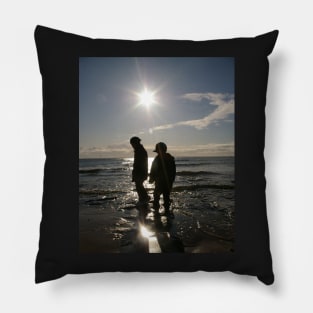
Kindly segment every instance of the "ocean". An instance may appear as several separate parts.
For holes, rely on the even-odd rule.
[[[177,173],[171,196],[174,219],[164,221],[160,220],[164,225],[164,231],[179,240],[185,252],[197,253],[206,252],[226,252],[233,251],[235,214],[235,176],[234,157],[177,157],[176,161]],[[80,249],[82,253],[103,252],[134,252],[134,246],[131,239],[138,224],[138,217],[140,213],[135,205],[138,199],[134,184],[131,180],[133,158],[114,158],[110,159],[79,159],[79,205],[80,227]],[[145,218],[149,229],[153,221],[152,204],[149,204]],[[154,185],[146,181],[144,185],[152,199]],[[153,159],[149,158],[149,169]],[[102,240],[96,237],[101,236]]]

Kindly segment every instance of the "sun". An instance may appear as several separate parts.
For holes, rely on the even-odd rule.
[[[150,108],[152,105],[156,103],[156,100],[154,95],[155,93],[146,89],[139,94],[138,93],[139,100],[139,104],[145,106],[146,108]]]

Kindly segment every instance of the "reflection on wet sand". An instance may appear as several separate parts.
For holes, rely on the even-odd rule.
[[[155,253],[184,252],[184,247],[180,239],[175,236],[172,232],[173,226],[173,215],[169,216],[157,214],[149,209],[149,204],[137,207],[138,213],[135,227],[136,231],[133,235],[132,239],[122,252],[136,252]]]
[[[162,206],[159,214],[155,214],[151,203],[141,206],[129,203],[123,203],[120,207],[116,208],[116,200],[106,201],[105,203],[95,204],[89,202],[81,207],[79,218],[80,226],[80,237],[79,242],[81,254],[100,253],[225,253],[234,252],[234,240],[232,222],[233,217],[230,215],[228,210],[214,207],[210,207],[205,210],[198,210],[197,207],[189,208],[178,202],[179,198],[172,204],[172,211],[166,215]]]

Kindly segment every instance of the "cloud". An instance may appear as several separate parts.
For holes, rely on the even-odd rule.
[[[188,93],[179,97],[185,99],[196,102],[200,102],[203,99],[209,100],[210,104],[216,106],[216,108],[213,112],[206,116],[202,118],[193,120],[182,121],[170,124],[166,124],[155,127],[151,130],[156,131],[170,129],[174,127],[181,126],[188,126],[193,127],[200,130],[205,128],[212,123],[227,118],[229,115],[234,113],[234,95],[230,94],[214,93]]]
[[[79,153],[79,157],[82,158],[86,158],[117,157],[128,157],[132,151],[132,149],[129,145],[122,143],[120,144],[113,144],[101,147],[100,146],[92,147],[80,147]]]
[[[178,123],[174,123],[176,124],[168,124],[157,126],[150,129],[153,131],[161,130],[170,129],[178,125]]]
[[[234,142],[229,142],[231,143],[213,143],[201,145],[179,146],[169,146],[167,150],[175,156],[233,156],[234,154]]]
[[[189,100],[194,101],[202,101],[200,100],[205,99],[209,100],[212,105],[217,105],[215,106],[223,105],[225,101],[227,101],[234,98],[232,94],[224,93],[226,94],[220,93],[188,93],[181,96],[180,97],[180,98]]]
[[[111,150],[128,150],[130,149],[129,144],[122,143],[120,144],[112,144],[107,146],[106,149]]]

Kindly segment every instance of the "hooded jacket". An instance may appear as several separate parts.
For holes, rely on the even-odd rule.
[[[166,188],[171,189],[176,176],[176,166],[174,157],[170,154],[169,153],[165,153],[163,154],[158,154],[155,158],[152,164],[150,174],[150,180],[149,180],[152,184],[154,181],[157,185],[162,186]]]

